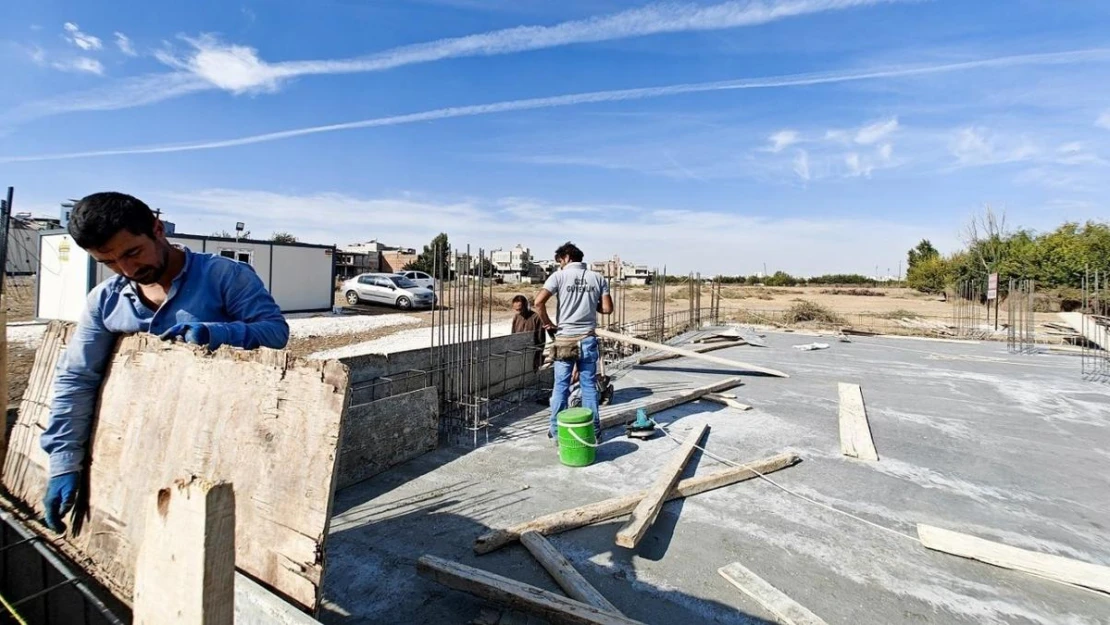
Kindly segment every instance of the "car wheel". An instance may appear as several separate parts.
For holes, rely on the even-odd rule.
[[[396,300],[396,306],[403,310],[407,310],[412,308],[412,303],[410,299],[402,296]]]
[[[358,305],[361,301],[358,295],[355,291],[351,290],[346,293],[346,300],[350,306]]]

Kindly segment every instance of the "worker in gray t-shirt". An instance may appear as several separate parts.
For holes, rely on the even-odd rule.
[[[583,252],[572,243],[568,242],[556,249],[555,258],[562,268],[550,276],[535,298],[535,307],[545,328],[556,331],[556,347],[555,378],[551,402],[551,415],[548,436],[554,439],[557,433],[557,414],[566,408],[571,385],[572,373],[577,365],[582,396],[582,406],[593,411],[596,439],[600,438],[600,422],[596,381],[597,368],[600,357],[598,341],[594,334],[598,313],[611,314],[613,307],[607,279],[585,266]],[[557,325],[552,322],[547,312],[546,303],[553,296],[557,297]],[[575,356],[569,359],[559,357],[560,348],[569,345]]]

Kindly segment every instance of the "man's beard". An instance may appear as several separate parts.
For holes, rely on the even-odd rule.
[[[147,286],[157,283],[165,274],[169,259],[169,249],[162,249],[162,255],[161,262],[157,265],[148,266],[140,273],[135,275],[132,279],[142,285]]]

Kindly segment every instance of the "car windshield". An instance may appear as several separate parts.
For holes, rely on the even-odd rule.
[[[395,285],[403,289],[418,288],[416,284],[408,278],[401,276],[389,277]]]

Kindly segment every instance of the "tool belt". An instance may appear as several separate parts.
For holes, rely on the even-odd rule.
[[[557,336],[554,340],[552,350],[552,356],[555,361],[572,362],[577,362],[581,356],[581,342],[593,334],[586,334],[575,336]]]

